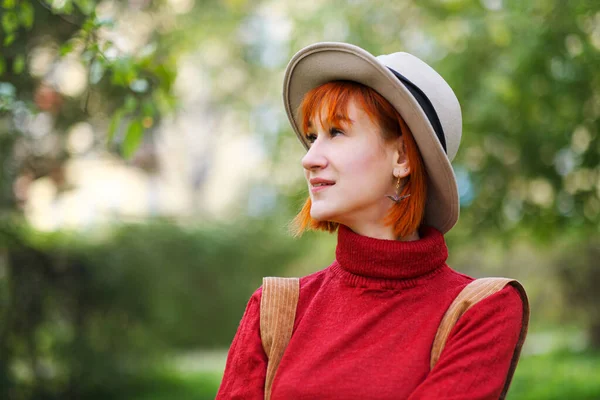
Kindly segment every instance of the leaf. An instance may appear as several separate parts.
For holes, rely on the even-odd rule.
[[[14,0],[4,0],[3,3],[3,8],[8,9],[13,9],[16,5],[16,1]]]
[[[121,123],[121,121],[124,115],[124,111],[122,109],[118,109],[114,114],[109,125],[109,127],[107,133],[107,143],[111,143],[113,140],[116,132]]]
[[[18,18],[15,12],[9,11],[11,12],[6,12],[2,17],[2,21],[1,21],[3,29],[4,29],[5,33],[9,34],[17,30],[17,29],[19,25]]]
[[[92,32],[95,28],[95,23],[94,19],[90,18],[88,18],[84,23],[82,27],[82,31],[88,34]]]
[[[140,120],[134,119],[136,120],[132,120],[128,128],[126,136],[122,146],[122,154],[125,159],[130,159],[133,155],[139,146],[141,142],[143,137],[143,133],[144,129]]]
[[[154,117],[157,111],[156,107],[153,102],[152,99],[146,99],[142,104],[142,115],[145,117]]]
[[[167,68],[166,66],[161,64],[156,67],[153,71],[155,75],[159,78],[160,85],[165,91],[170,91],[175,79],[175,74],[172,70]]]
[[[0,76],[1,78],[6,68],[6,64],[4,58],[0,56]]]
[[[158,87],[153,93],[153,100],[158,109],[162,113],[167,113],[175,108],[176,104],[176,101],[174,97],[170,92],[166,91],[162,88]]]
[[[61,13],[62,13],[70,15],[73,13],[73,4],[71,0],[66,0],[63,7],[59,9]]]
[[[34,9],[32,5],[31,4],[27,2],[23,2],[20,6],[20,18],[22,26],[23,26],[28,30],[32,28],[34,20]]]
[[[126,97],[125,102],[123,108],[126,113],[130,113],[134,112],[137,109],[138,105],[138,101],[136,97],[130,94]]]
[[[13,33],[11,33],[4,38],[3,45],[6,47],[10,46],[14,41],[16,39],[16,35]]]
[[[74,2],[78,7],[83,14],[87,16],[91,14],[94,10],[94,2],[89,0],[75,0]]]
[[[13,62],[13,72],[18,75],[22,73],[24,69],[25,65],[25,56],[22,54],[18,54],[15,58]]]
[[[113,72],[111,82],[116,85],[121,86],[128,86],[132,79],[135,78],[135,72],[133,63],[127,58],[122,58],[115,61],[113,65]]]
[[[73,50],[73,46],[74,42],[70,40],[62,45],[60,49],[60,55],[63,56],[67,55],[69,53]]]

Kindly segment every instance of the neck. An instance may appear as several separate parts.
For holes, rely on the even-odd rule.
[[[404,241],[413,241],[421,239],[417,230],[407,235],[399,238],[394,232],[394,226],[383,224],[390,211],[390,201],[382,195],[380,201],[377,207],[371,207],[356,211],[338,220],[332,221],[346,226],[359,235],[376,239]]]
[[[373,238],[378,239],[391,240],[406,241],[410,241],[419,240],[420,237],[417,230],[406,236],[402,237],[397,237],[394,232],[393,226],[388,226],[380,224],[374,224],[364,223],[362,224],[352,224],[348,226],[351,230],[359,235]]]

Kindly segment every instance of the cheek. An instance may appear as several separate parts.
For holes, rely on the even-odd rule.
[[[385,160],[385,155],[380,152],[371,152],[367,154],[361,154],[358,156],[353,158],[347,165],[347,170],[351,179],[355,179],[363,184],[371,188],[381,186],[384,182],[388,182],[386,171],[388,169],[388,165]]]

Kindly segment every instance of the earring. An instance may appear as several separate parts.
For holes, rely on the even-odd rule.
[[[404,186],[403,184],[401,187],[401,177],[398,177],[397,183],[396,186],[396,194],[394,195],[387,195],[385,196],[396,203],[399,203],[404,199],[410,196],[410,194],[400,196],[400,194]]]

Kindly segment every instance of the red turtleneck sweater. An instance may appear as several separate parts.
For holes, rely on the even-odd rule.
[[[476,304],[457,322],[435,367],[431,371],[429,366],[432,343],[443,315],[454,298],[472,279],[446,266],[447,250],[442,234],[433,228],[424,228],[419,241],[405,242],[374,239],[358,235],[342,225],[338,233],[336,259],[328,268],[300,279],[300,294],[292,338],[283,357],[273,384],[271,399],[497,399],[502,390],[521,329],[523,310],[522,301],[516,289],[508,287]],[[261,292],[260,287],[251,297],[229,352],[224,376],[216,399],[263,399],[267,359],[261,344],[259,319]]]

